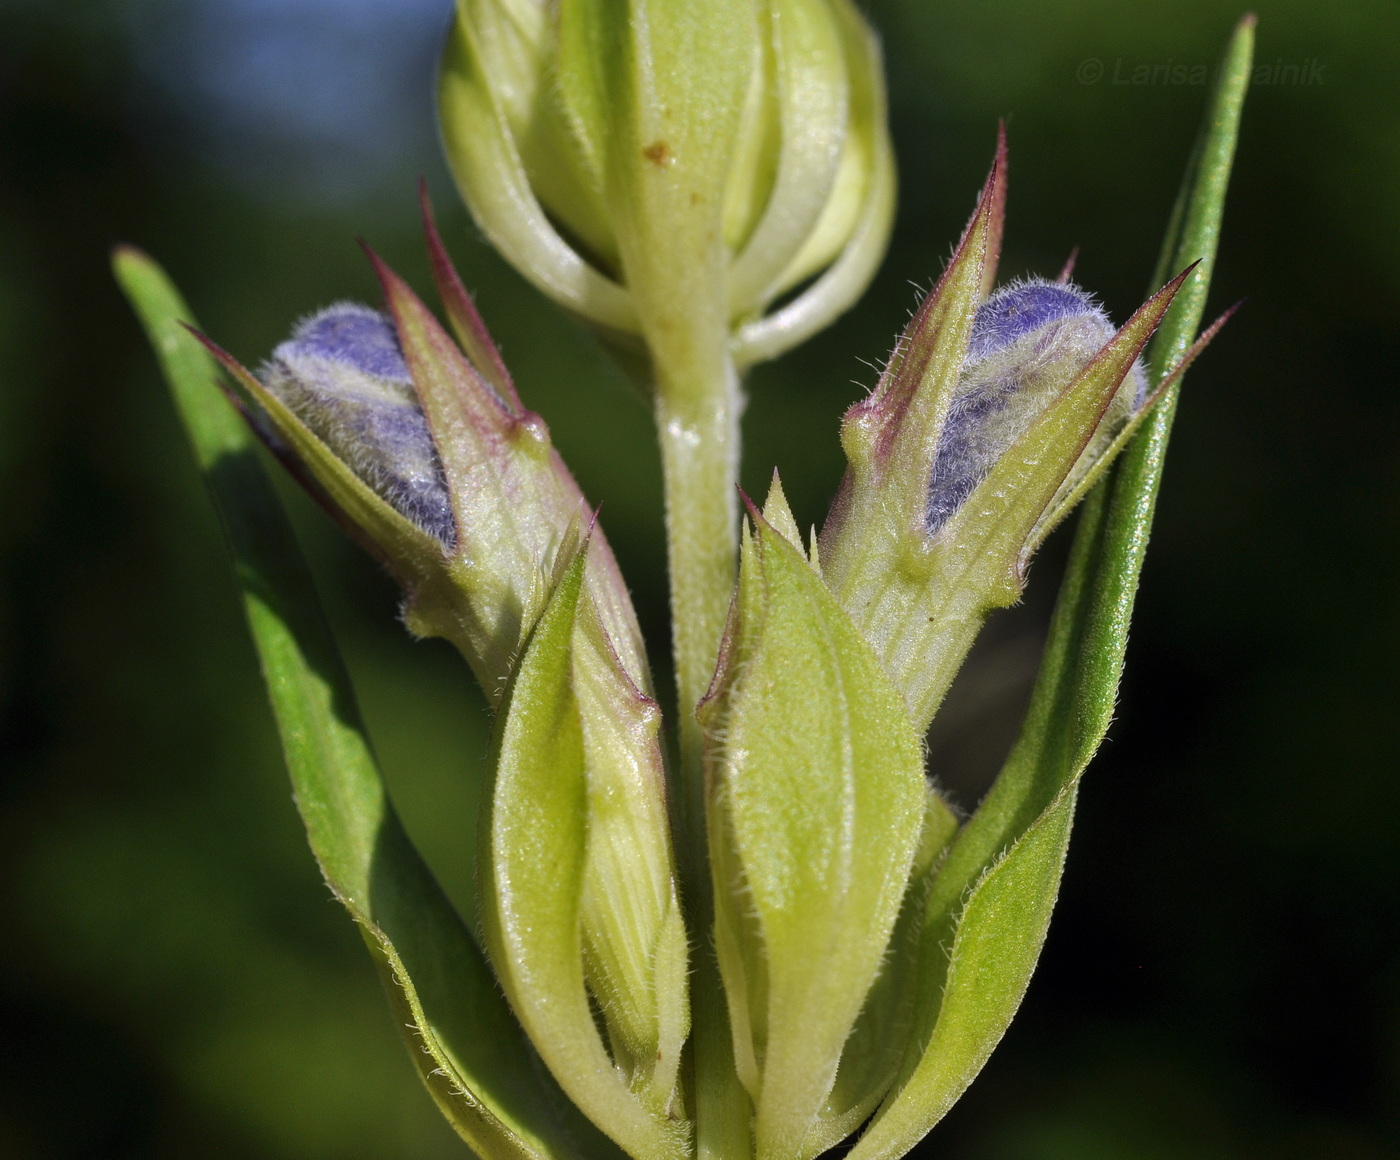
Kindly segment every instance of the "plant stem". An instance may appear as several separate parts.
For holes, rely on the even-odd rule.
[[[737,476],[739,457],[739,387],[734,367],[726,359],[702,390],[673,391],[662,387],[657,392],[656,413],[664,476],[673,641],[683,766],[689,769],[698,757],[699,732],[693,711],[710,683],[733,586],[737,543]]]
[[[737,1160],[748,1153],[748,1101],[734,1071],[725,1001],[716,964],[708,946],[713,920],[705,823],[702,736],[694,710],[711,681],[734,582],[738,521],[736,488],[740,446],[739,425],[741,399],[737,373],[726,354],[699,343],[689,349],[697,356],[659,364],[655,411],[664,475],[673,653],[676,671],[679,765],[677,790],[678,844],[689,922],[699,941],[692,979],[692,1057],[696,1129],[695,1153],[699,1160]]]

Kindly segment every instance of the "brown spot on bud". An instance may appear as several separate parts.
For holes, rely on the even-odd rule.
[[[641,149],[643,156],[657,166],[663,168],[671,164],[674,158],[669,146],[664,140],[659,140]]]

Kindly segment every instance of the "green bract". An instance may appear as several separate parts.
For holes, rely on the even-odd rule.
[[[846,1136],[873,1108],[885,1084],[832,1097],[842,1053],[881,968],[920,839],[926,798],[920,741],[875,654],[794,542],[796,530],[775,478],[767,519],[756,513],[754,533],[744,544],[738,587],[714,690],[700,708],[708,742],[706,786],[712,883],[716,910],[715,942],[733,1030],[734,1066],[754,1106],[754,1140],[757,1155],[805,1160]]]
[[[543,1060],[577,1105],[633,1156],[653,1160],[687,1154],[687,1132],[678,1080],[680,1053],[688,1028],[685,932],[672,879],[655,708],[630,686],[607,641],[583,583],[586,559],[581,551],[561,577],[518,665],[501,712],[488,811],[480,826],[479,881],[483,935],[498,977]],[[589,1002],[600,1010],[608,1039],[601,1036]]]
[[[672,731],[664,730],[631,600],[601,530],[538,417],[525,410],[427,215],[429,251],[447,327],[376,258],[386,309],[340,303],[304,319],[256,375],[187,328],[188,311],[151,260],[124,248],[116,273],[151,335],[224,523],[307,833],[327,882],[362,928],[421,1076],[460,1136],[485,1160],[807,1160],[853,1136],[854,1160],[893,1160],[911,1150],[976,1076],[1021,1003],[1055,903],[1081,777],[1109,723],[1180,377],[1220,323],[1198,335],[1250,63],[1253,20],[1236,30],[1148,300],[1119,330],[1069,277],[994,285],[1005,207],[1005,143],[944,276],[905,330],[872,395],[849,411],[840,435],[851,463],[820,539],[803,540],[778,483],[742,530],[736,512],[738,369],[820,326],[863,285],[882,248],[893,194],[877,58],[868,29],[844,1],[461,0],[441,78],[445,135],[454,169],[484,230],[533,281],[594,324],[650,378],[665,468],[677,702]],[[458,916],[397,822],[303,562],[254,449],[255,434],[402,585],[408,628],[454,641],[478,677],[495,715],[486,791],[476,825],[476,907]],[[1053,527],[1086,495],[1029,712],[1003,771],[970,818],[956,814],[925,775],[921,737],[988,611],[1018,599],[1030,557]]]

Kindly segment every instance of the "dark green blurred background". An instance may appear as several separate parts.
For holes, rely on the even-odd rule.
[[[380,1159],[464,1156],[413,1077],[359,939],[320,883],[302,839],[213,519],[149,354],[107,271],[108,247],[130,240],[165,261],[211,333],[250,363],[270,350],[298,315],[341,297],[373,298],[372,279],[352,240],[361,234],[422,286],[412,184],[427,173],[456,253],[529,403],[542,412],[618,547],[658,659],[666,652],[658,470],[646,415],[584,333],[544,303],[478,241],[446,183],[431,127],[430,66],[450,0],[0,0],[0,603],[3,779],[0,783],[0,1157]],[[952,1160],[1158,1160],[1263,1157],[1357,1160],[1400,1155],[1400,763],[1397,758],[1400,285],[1400,9],[1390,0],[1282,0],[1260,4],[1259,78],[1250,95],[1212,306],[1250,300],[1189,378],[1136,621],[1118,724],[1089,776],[1058,915],[1021,1016],[983,1075],[922,1151]],[[1114,84],[1140,65],[1213,65],[1239,11],[1211,3],[939,4],[886,0],[870,5],[885,37],[903,186],[892,254],[859,311],[752,380],[745,478],[758,489],[777,463],[801,521],[819,521],[841,469],[835,424],[950,251],[990,158],[996,117],[1008,116],[1012,150],[1007,273],[1056,271],[1072,244],[1083,246],[1078,276],[1121,320],[1139,302],[1206,94],[1200,86]],[[396,622],[393,588],[298,497],[292,498],[390,776],[415,835],[459,899],[468,884],[473,787],[485,745],[484,709],[457,657],[438,643],[412,644]],[[970,807],[1008,743],[1056,579],[1063,542],[1044,553],[1025,606],[995,621],[931,742],[935,767]]]

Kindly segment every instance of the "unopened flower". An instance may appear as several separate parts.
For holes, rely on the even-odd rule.
[[[904,694],[916,726],[926,728],[988,612],[1019,600],[1031,554],[1127,441],[1154,400],[1139,356],[1191,269],[1179,273],[1116,331],[1088,293],[1066,282],[1021,281],[992,293],[1003,227],[1005,195],[1005,144],[1003,139],[977,208],[949,265],[902,335],[872,395],[849,410],[841,432],[850,465],[821,536],[820,553],[825,579],[857,622]],[[1212,334],[1213,328],[1157,389],[1179,374]]]
[[[665,331],[679,312],[689,312],[691,330],[710,324],[742,365],[778,354],[825,325],[863,291],[883,252],[891,224],[894,184],[878,48],[864,20],[850,0],[799,0],[774,7],[751,0],[652,0],[630,20],[605,6],[574,0],[461,0],[440,75],[440,109],[449,162],[477,222],[498,249],[538,287],[624,345],[639,338],[665,363]],[[774,301],[819,274],[792,302],[769,314]]]
[[[459,342],[455,341],[403,281],[370,253],[386,295],[387,313],[344,302],[305,319],[255,377],[218,348],[214,350],[241,388],[240,403],[268,445],[317,499],[392,572],[405,591],[404,620],[417,635],[446,637],[463,652],[491,700],[499,700],[522,642],[549,598],[561,556],[592,522],[592,512],[552,444],[544,420],[523,407],[503,363],[439,241],[428,215],[428,239],[436,280]],[[645,654],[629,595],[603,533],[596,528],[588,539],[588,588],[627,676],[643,693],[651,690]]]
[[[925,775],[922,735],[988,611],[1018,599],[1029,560],[1220,324],[1210,327],[1168,374],[1139,358],[1171,307],[1162,344],[1179,356],[1199,321],[1203,285],[1173,304],[1189,266],[1116,329],[1090,295],[1067,281],[1023,280],[994,291],[1004,218],[1004,138],[975,213],[944,275],[903,333],[872,395],[848,411],[840,436],[850,464],[820,539],[804,542],[778,481],[742,531],[736,510],[741,370],[802,340],[854,300],[873,270],[889,232],[893,185],[876,43],[850,0],[460,0],[440,78],[443,131],[453,171],[482,230],[527,277],[590,324],[652,388],[665,487],[678,719],[669,772],[637,621],[611,550],[540,419],[526,409],[425,213],[433,274],[451,331],[372,253],[386,309],[341,303],[304,319],[255,376],[214,345],[245,417],[292,473],[402,584],[407,627],[454,642],[492,702],[491,745],[477,814],[474,913],[458,916],[400,828],[293,544],[236,419],[206,385],[207,361],[176,325],[188,312],[157,268],[128,251],[117,271],[151,331],[223,514],[309,837],[328,883],[365,930],[428,1089],[471,1147],[488,1160],[811,1160],[859,1131],[850,1160],[896,1160],[945,1114],[984,1064],[1023,999],[1057,896],[1081,775],[1109,724],[1169,412],[1081,527],[1026,720],[1001,773],[971,817],[959,816]],[[1210,265],[1251,53],[1253,18],[1238,29],[1167,253]]]

